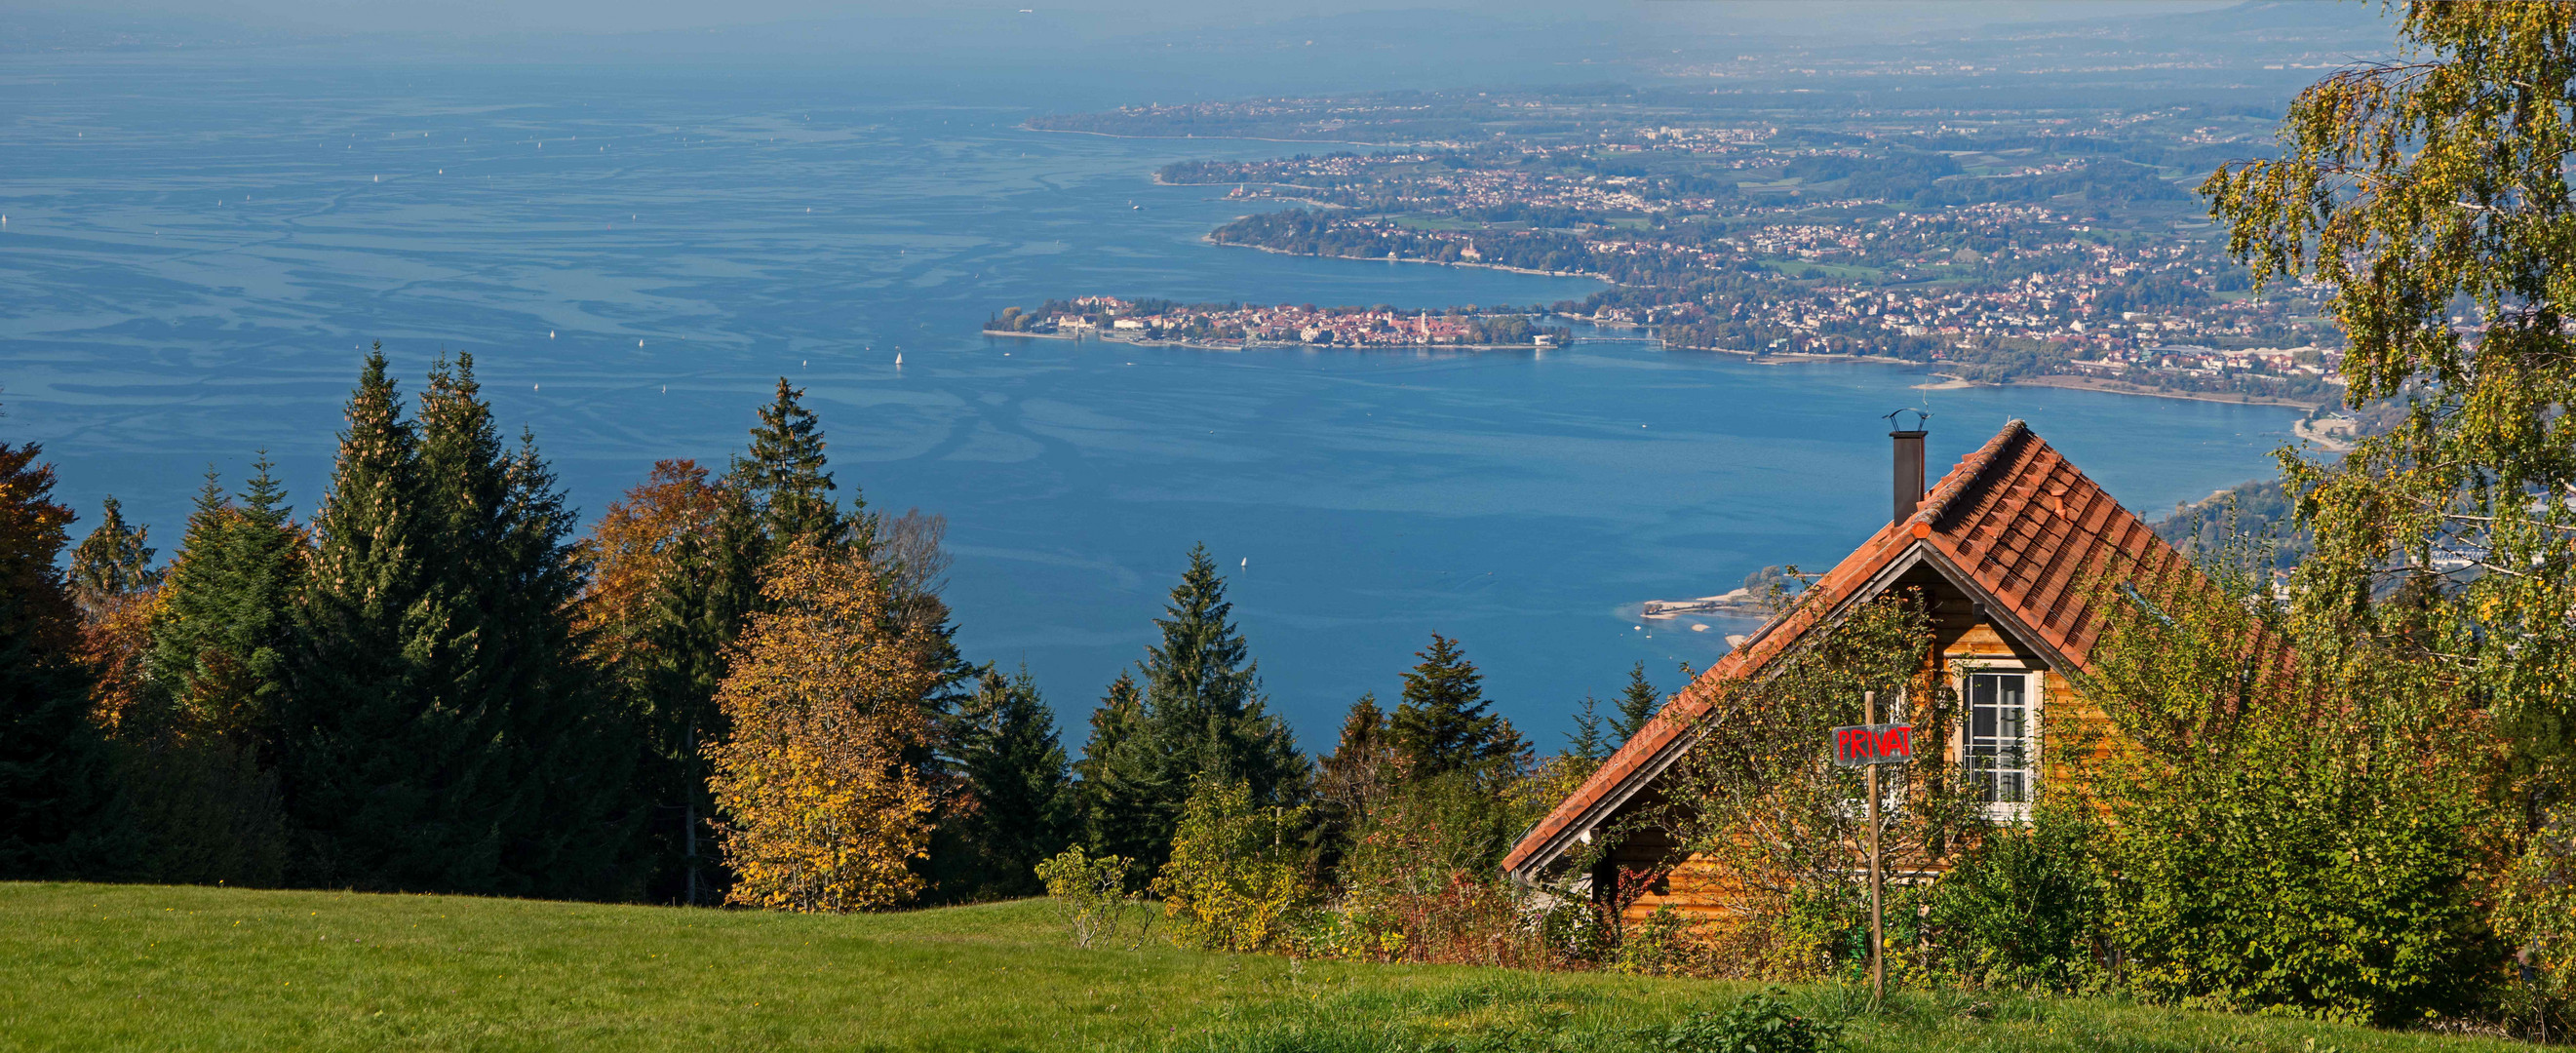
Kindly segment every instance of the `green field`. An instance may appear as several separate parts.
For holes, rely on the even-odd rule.
[[[1387,967],[1158,950],[1072,950],[1040,901],[851,918],[465,898],[70,884],[0,884],[0,1049],[507,1049],[1374,1050],[1615,1050],[1644,1048],[1638,1030],[1735,999],[1746,986],[1600,975],[1543,975],[1460,967]],[[2394,1033],[2091,1001],[1938,994],[1904,996],[1872,1016],[1851,990],[1827,985],[1789,992],[1807,1010],[1847,1020],[1852,1048],[1867,1050],[2362,1050],[2507,1048],[2507,1042]]]

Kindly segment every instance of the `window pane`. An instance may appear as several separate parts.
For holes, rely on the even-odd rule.
[[[2000,803],[2025,801],[2033,774],[2030,768],[2028,673],[1972,673],[1967,684],[1969,699],[1966,734],[1962,752],[1972,785],[1986,801]]]

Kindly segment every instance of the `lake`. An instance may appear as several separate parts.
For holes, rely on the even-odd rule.
[[[1185,157],[1273,157],[1298,145],[1039,134],[1014,128],[1030,111],[1126,102],[1113,71],[1064,89],[1024,78],[943,94],[878,75],[353,61],[298,52],[290,60],[27,57],[0,76],[0,439],[43,442],[85,524],[110,493],[168,549],[209,464],[236,483],[256,449],[276,457],[300,512],[317,500],[363,346],[381,339],[411,390],[439,352],[472,352],[505,427],[531,429],[579,506],[595,513],[662,457],[721,464],[780,375],[805,387],[828,432],[836,475],[879,509],[943,513],[956,559],[948,591],[970,659],[1030,667],[1073,736],[1106,682],[1141,653],[1189,546],[1204,541],[1224,567],[1270,695],[1310,748],[1328,748],[1342,709],[1363,691],[1388,699],[1433,631],[1461,640],[1501,711],[1552,749],[1580,695],[1613,693],[1637,660],[1668,690],[1724,652],[1728,622],[1637,627],[1639,601],[1719,593],[1766,563],[1828,567],[1887,515],[1886,412],[1927,408],[1936,473],[2019,416],[2133,509],[2155,512],[2270,471],[2294,411],[2034,388],[1919,391],[1920,371],[1858,363],[1768,365],[1608,338],[1552,353],[1228,352],[981,337],[978,324],[1001,307],[1081,294],[1418,307],[1579,299],[1595,282],[1473,269],[1290,257],[1205,244],[1200,236],[1242,210],[1204,189],[1153,185],[1152,169]]]

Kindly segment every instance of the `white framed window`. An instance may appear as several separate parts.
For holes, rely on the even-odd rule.
[[[1973,670],[1965,673],[1961,752],[1969,790],[1983,802],[1990,818],[2019,818],[2025,815],[2036,785],[2041,673],[2024,670]]]

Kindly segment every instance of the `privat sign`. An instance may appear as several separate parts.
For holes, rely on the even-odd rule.
[[[1836,727],[1831,738],[1835,765],[1849,767],[1902,763],[1911,760],[1911,725],[1894,723]]]

